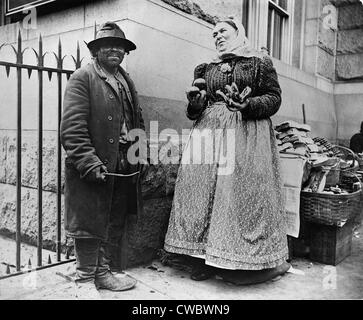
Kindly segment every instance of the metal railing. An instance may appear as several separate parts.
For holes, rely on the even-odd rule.
[[[56,194],[57,198],[56,248],[56,263],[52,263],[48,256],[48,266],[71,261],[66,252],[66,261],[61,261],[61,183],[62,153],[59,132],[62,110],[62,75],[65,74],[68,80],[74,70],[63,69],[63,61],[65,57],[62,53],[62,47],[61,40],[59,40],[57,53],[53,52],[58,67],[54,68],[44,66],[44,58],[47,53],[43,53],[43,38],[39,35],[39,46],[37,51],[33,48],[37,61],[37,65],[29,65],[23,63],[23,59],[24,51],[29,48],[23,49],[23,44],[20,29],[19,31],[16,46],[4,43],[0,45],[0,50],[6,46],[11,46],[16,56],[16,63],[8,62],[0,60],[0,66],[5,66],[7,78],[9,76],[11,67],[16,69],[17,92],[17,130],[16,178],[16,273],[6,275],[6,277],[22,273],[21,268],[21,244],[22,240],[21,227],[21,198],[22,176],[22,114],[22,71],[27,70],[29,78],[34,70],[38,73],[38,143],[37,175],[38,177],[37,190],[37,214],[38,226],[37,249],[37,270],[46,267],[42,263],[42,257],[43,241],[42,237],[43,229],[43,211],[42,207],[43,201],[42,189],[43,181],[43,110],[43,81],[44,73],[47,73],[50,81],[53,74],[57,74],[57,115],[58,119],[57,126],[57,147],[56,145],[57,163]],[[77,45],[76,57],[71,56],[75,65],[75,69],[80,68],[82,61],[80,54],[79,41]],[[10,268],[7,268],[7,273],[10,273]]]

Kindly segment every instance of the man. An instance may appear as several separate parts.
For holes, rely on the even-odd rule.
[[[65,228],[68,236],[74,237],[75,253],[77,262],[76,273],[76,295],[80,298],[100,298],[97,289],[101,288],[116,291],[128,290],[135,286],[136,281],[129,277],[115,277],[110,270],[111,257],[114,266],[120,267],[120,247],[122,231],[125,225],[126,214],[137,214],[142,210],[140,178],[145,172],[146,166],[130,164],[127,158],[127,152],[133,141],[130,131],[137,128],[145,129],[135,86],[129,76],[120,65],[125,55],[136,48],[135,44],[126,38],[124,32],[114,22],[106,22],[96,34],[96,39],[87,44],[94,61],[74,72],[70,79],[65,91],[63,116],[60,129],[61,141],[67,155],[65,162]]]
[[[350,141],[350,149],[354,151],[356,153],[362,153],[363,151],[363,122],[361,122],[361,127],[360,132],[353,135]]]

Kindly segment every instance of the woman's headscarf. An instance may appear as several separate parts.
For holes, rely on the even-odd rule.
[[[245,29],[241,23],[236,20],[232,17],[230,17],[226,19],[219,20],[216,24],[224,22],[236,27],[237,31],[237,37],[233,40],[228,43],[228,47],[226,51],[220,52],[217,49],[217,55],[214,59],[213,62],[217,63],[222,61],[227,58],[234,57],[254,57],[252,56],[261,57],[263,53],[251,48],[249,40],[247,39]]]

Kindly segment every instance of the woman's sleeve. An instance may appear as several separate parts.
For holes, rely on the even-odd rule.
[[[247,99],[248,105],[243,111],[242,113],[246,118],[251,119],[261,119],[268,118],[275,114],[279,110],[281,103],[281,89],[278,81],[278,77],[275,69],[273,66],[272,60],[267,56],[264,56],[261,60],[258,66],[257,77],[257,87],[256,91],[255,96]]]
[[[200,78],[201,78],[205,79],[205,74],[208,63],[204,63],[197,66],[194,71],[194,80]],[[198,119],[201,114],[204,110],[204,108],[203,107],[201,111],[195,112],[192,108],[190,104],[187,105],[186,115],[188,118],[189,119],[194,121],[194,120]]]

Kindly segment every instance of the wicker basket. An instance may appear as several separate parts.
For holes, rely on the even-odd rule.
[[[362,170],[363,170],[363,158],[358,158],[359,169]]]
[[[316,193],[304,191],[301,191],[300,204],[300,213],[306,221],[327,225],[342,226],[350,219],[354,218],[360,209],[360,205],[361,189],[352,193],[344,194],[336,194]]]
[[[359,163],[358,156],[350,149],[342,146],[334,145],[331,150],[335,152],[336,156],[346,161],[352,161],[352,163],[349,167],[345,168],[340,168],[341,170],[342,171],[355,173],[359,168]]]

